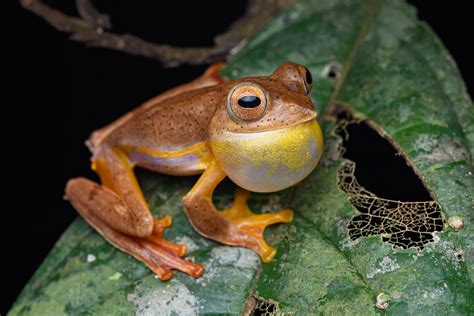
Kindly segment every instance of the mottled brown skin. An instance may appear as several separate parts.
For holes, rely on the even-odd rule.
[[[181,142],[192,143],[187,137],[190,133],[186,132],[186,128],[181,128],[189,122],[193,123],[199,120],[189,117],[191,115],[185,115],[197,112],[201,116],[203,115],[198,111],[209,110],[203,106],[207,103],[199,102],[200,99],[206,101],[206,93],[205,88],[215,86],[226,82],[218,73],[224,64],[218,63],[213,65],[200,77],[190,82],[169,90],[158,96],[151,99],[107,126],[94,132],[86,143],[93,153],[98,149],[105,144],[120,143],[128,143],[126,139],[131,139],[130,143],[139,146],[140,143],[149,146],[148,141],[150,141],[158,147],[174,146],[183,147],[187,146]],[[121,135],[125,135],[130,132],[137,133],[134,137],[127,137],[121,140]],[[195,126],[195,130],[201,130],[204,128]],[[148,135],[145,127],[148,123]],[[176,100],[176,106],[171,100]],[[192,106],[199,103],[199,106]],[[200,126],[207,126],[205,123]],[[158,126],[160,130],[155,130]]]
[[[87,144],[93,154],[92,158],[94,169],[101,177],[102,186],[83,178],[72,179],[67,183],[66,196],[86,221],[115,246],[147,264],[162,280],[172,277],[172,269],[177,269],[198,278],[203,272],[203,266],[183,260],[184,247],[163,240],[162,231],[171,224],[170,216],[154,221],[133,173],[134,165],[173,175],[203,174],[192,190],[184,198],[185,210],[192,225],[201,235],[225,244],[248,247],[258,252],[264,261],[270,261],[276,251],[267,245],[262,236],[266,226],[274,223],[291,221],[291,211],[286,210],[273,214],[255,215],[246,207],[247,194],[239,190],[233,207],[220,213],[212,203],[212,194],[216,186],[227,176],[214,158],[209,143],[211,137],[225,132],[252,133],[281,129],[313,119],[316,115],[311,100],[307,94],[312,87],[307,81],[306,67],[288,62],[278,68],[271,76],[225,81],[218,74],[221,64],[214,65],[202,76],[194,81],[171,90],[151,100],[109,125],[93,133]],[[257,108],[243,108],[241,118],[229,115],[228,103],[238,104],[234,90],[239,89],[241,94],[254,89],[254,84],[264,100]],[[239,84],[245,88],[236,88]]]
[[[305,93],[305,87],[300,74],[300,66],[292,63],[287,63],[279,67],[271,77],[262,77],[242,79],[224,82],[221,78],[221,84],[189,91],[188,87],[175,95],[160,102],[156,106],[135,115],[134,119],[130,119],[119,128],[112,131],[103,142],[111,145],[128,145],[141,147],[177,149],[187,147],[197,143],[209,140],[209,130],[217,132],[224,130],[240,132],[253,132],[277,129],[296,124],[315,114],[311,99]],[[269,94],[271,106],[265,119],[252,122],[237,122],[229,118],[226,107],[226,100],[230,89],[237,83],[243,81],[256,83],[263,87]]]

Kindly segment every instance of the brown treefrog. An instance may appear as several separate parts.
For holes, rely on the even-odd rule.
[[[267,226],[276,223],[289,223],[294,215],[289,208],[276,213],[254,214],[247,206],[249,192],[271,192],[281,190],[300,182],[316,167],[323,149],[322,132],[315,118],[317,114],[308,95],[312,87],[312,77],[306,67],[290,62],[280,65],[270,76],[253,77],[227,81],[218,75],[222,64],[214,64],[198,79],[170,90],[154,98],[107,126],[94,132],[86,143],[92,152],[92,167],[101,179],[101,185],[84,178],[71,179],[66,185],[66,197],[86,221],[114,246],[142,261],[162,280],[170,279],[176,269],[198,278],[204,271],[203,265],[184,260],[185,245],[178,245],[164,239],[163,230],[172,224],[170,215],[155,220],[148,207],[134,174],[133,167],[138,166],[166,174],[180,176],[202,174],[192,189],[183,199],[185,211],[193,227],[203,236],[227,245],[247,247],[258,253],[264,262],[270,262],[277,251],[265,242],[263,232]],[[217,210],[212,201],[213,190],[227,176],[240,187],[236,192],[235,200],[231,207],[222,211]]]

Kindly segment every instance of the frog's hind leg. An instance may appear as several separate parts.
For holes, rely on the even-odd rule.
[[[225,177],[225,173],[213,162],[212,162],[190,192],[185,196],[184,201],[186,212],[192,224],[199,233],[211,239],[230,245],[246,247],[252,249],[258,253],[264,262],[270,262],[276,254],[276,250],[268,245],[264,239],[264,231],[267,226],[276,223],[288,223],[292,221],[293,216],[293,212],[288,209],[275,213],[267,214],[256,214],[251,211],[246,203],[251,193],[241,189],[236,190],[235,200],[231,207],[221,212],[216,209],[212,201],[212,195],[215,188]]]
[[[140,190],[130,166],[124,156],[110,151],[100,155],[96,166],[96,170],[102,178],[103,186],[83,178],[71,179],[66,186],[66,197],[85,220],[109,242],[121,250],[144,262],[160,279],[165,280],[171,278],[173,274],[172,269],[180,270],[195,277],[201,276],[204,270],[202,265],[189,262],[181,258],[185,251],[185,246],[175,244],[165,240],[163,236],[164,229],[171,225],[171,216],[166,216],[158,220],[154,221]]]

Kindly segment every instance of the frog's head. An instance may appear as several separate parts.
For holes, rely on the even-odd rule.
[[[273,74],[267,77],[254,77],[231,81],[225,84],[226,99],[216,112],[209,127],[211,147],[217,162],[233,182],[245,189],[256,192],[271,192],[281,190],[300,182],[316,167],[323,149],[323,142],[321,130],[315,118],[317,114],[308,94],[312,87],[312,78],[310,72],[303,66],[290,62],[286,62],[276,69]]]

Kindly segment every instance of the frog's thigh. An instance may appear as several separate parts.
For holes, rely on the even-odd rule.
[[[163,230],[171,225],[171,217],[167,216],[154,222],[153,234],[144,238],[133,237],[144,233],[136,231],[134,226],[129,223],[133,223],[132,214],[119,196],[107,188],[84,178],[77,178],[69,181],[66,188],[66,195],[74,207],[88,223],[95,229],[110,243],[119,249],[142,261],[162,280],[167,280],[173,276],[172,269],[180,270],[196,278],[203,274],[203,266],[186,261],[181,258],[185,251],[185,246],[174,244],[165,240],[163,236]],[[123,215],[123,221],[120,220]]]
[[[124,154],[117,150],[105,149],[99,152],[94,163],[94,169],[99,175],[102,181],[101,186],[91,181],[82,178],[70,180],[66,188],[66,195],[73,204],[79,203],[84,206],[91,212],[112,228],[132,236],[143,237],[149,236],[153,230],[153,218],[148,208],[142,193],[139,187],[131,166]],[[80,214],[85,217],[89,214]]]

